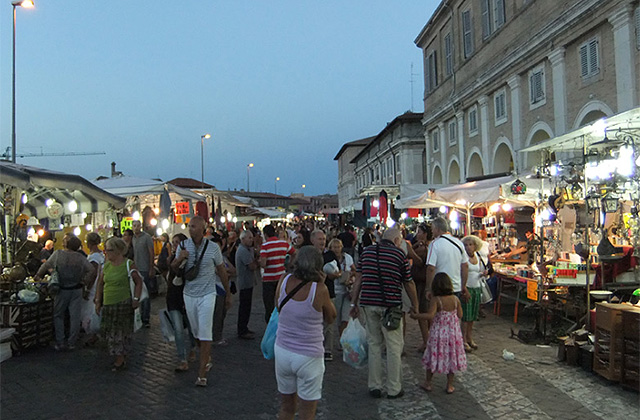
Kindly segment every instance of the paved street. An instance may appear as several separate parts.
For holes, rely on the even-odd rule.
[[[259,349],[259,340],[247,341],[235,339],[237,300],[226,321],[225,332],[230,345],[215,348],[213,354],[215,364],[209,375],[209,387],[195,388],[195,364],[188,373],[174,373],[174,346],[162,342],[157,316],[153,317],[151,330],[141,330],[135,337],[135,350],[125,371],[112,373],[106,348],[85,348],[65,353],[57,353],[50,348],[32,350],[1,364],[1,419],[179,419],[270,419],[275,418],[279,403],[272,362],[264,360]],[[569,367],[555,360],[556,349],[525,345],[509,337],[509,307],[505,307],[501,318],[489,316],[478,323],[476,338],[481,348],[469,356],[469,370],[456,378],[457,392],[450,396],[444,392],[445,377],[436,376],[433,393],[427,394],[416,386],[425,376],[417,349],[419,331],[414,321],[409,324],[404,362],[404,385],[406,396],[398,400],[372,399],[367,394],[366,370],[355,370],[339,360],[327,363],[322,400],[318,410],[318,419],[565,419],[627,419],[640,417],[638,394],[623,389],[577,367]],[[264,327],[262,306],[259,290],[255,290],[254,307],[250,328],[260,332]],[[503,347],[515,353],[515,361],[506,361],[501,358]],[[153,303],[155,313],[164,306],[164,298],[156,298]]]

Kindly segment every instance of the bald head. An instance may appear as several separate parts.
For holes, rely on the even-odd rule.
[[[206,223],[204,219],[200,216],[194,216],[189,222],[188,226],[190,235],[193,240],[198,241],[204,236],[205,232]]]
[[[390,228],[383,232],[382,239],[385,239],[394,242],[394,245],[398,240],[402,239],[401,232],[399,229],[395,228]]]

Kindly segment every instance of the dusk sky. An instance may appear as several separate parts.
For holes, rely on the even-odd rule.
[[[221,189],[247,188],[247,163],[256,165],[251,169],[251,190],[274,191],[274,179],[279,175],[278,194],[303,191],[307,195],[337,192],[337,163],[333,159],[343,143],[378,134],[393,118],[409,110],[422,113],[424,84],[421,52],[413,42],[440,1],[434,0],[342,0],[202,1],[192,2],[159,0],[79,2],[56,0],[35,0],[36,9],[17,9],[16,83],[17,153],[107,152],[98,156],[18,158],[18,163],[78,174],[88,179],[110,174],[110,162],[117,161],[117,169],[131,176],[169,180],[176,177],[200,178],[200,136],[211,132],[212,138],[205,141],[205,181]],[[0,6],[1,54],[1,96],[0,135],[2,154],[11,143],[11,0],[4,0]],[[413,62],[413,103],[410,82]]]

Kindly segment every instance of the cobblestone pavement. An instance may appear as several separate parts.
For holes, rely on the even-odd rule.
[[[213,349],[214,366],[209,374],[209,387],[200,389],[194,386],[196,374],[195,363],[187,373],[173,373],[176,362],[174,347],[162,341],[157,316],[152,316],[152,328],[136,333],[134,350],[126,370],[114,373],[110,369],[110,360],[105,348],[82,348],[73,352],[57,353],[51,348],[35,349],[1,363],[1,419],[179,419],[274,419],[279,405],[272,361],[263,360],[259,347],[259,340],[247,341],[235,338],[237,300],[225,323],[225,335],[230,345]],[[342,362],[336,350],[336,361],[326,363],[322,400],[318,407],[318,419],[550,419],[617,419],[640,418],[639,394],[624,389],[578,367],[570,367],[555,360],[556,348],[526,345],[509,338],[511,324],[507,307],[501,318],[489,316],[476,324],[476,341],[481,348],[468,356],[469,371],[456,376],[456,392],[450,396],[445,393],[445,377],[435,375],[434,391],[428,394],[416,386],[425,376],[417,350],[419,331],[415,322],[409,321],[403,362],[405,396],[397,400],[373,399],[368,396],[366,369],[356,370]],[[260,290],[256,288],[250,329],[263,332],[264,320]],[[505,348],[516,354],[515,361],[503,361],[501,351]],[[154,313],[164,306],[164,298],[158,297],[153,300]]]

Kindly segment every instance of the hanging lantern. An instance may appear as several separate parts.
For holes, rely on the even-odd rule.
[[[603,197],[602,199],[602,203],[603,209],[605,213],[613,213],[617,212],[619,204],[619,199],[616,197],[608,193],[608,194]]]
[[[593,193],[585,197],[585,199],[587,203],[589,209],[596,209],[600,208],[600,197],[597,195]]]
[[[519,179],[516,179],[511,186],[511,193],[514,195],[521,195],[526,193],[527,188],[525,183]]]

